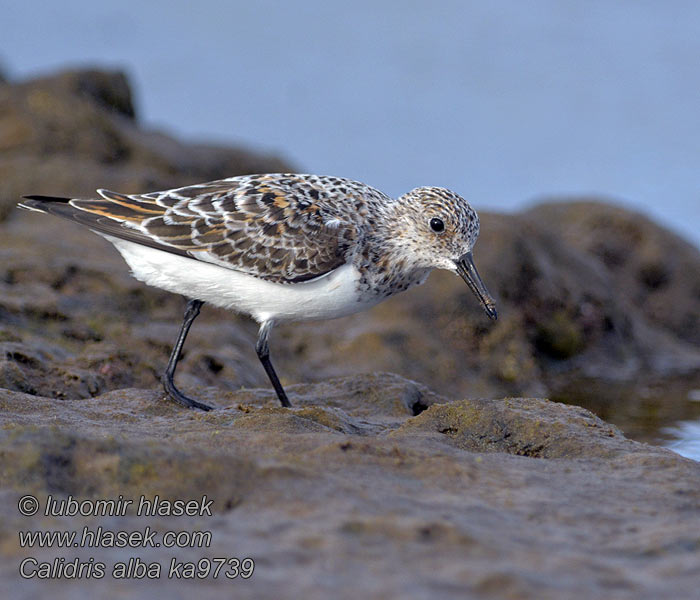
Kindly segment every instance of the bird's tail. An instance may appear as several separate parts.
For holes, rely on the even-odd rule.
[[[134,226],[130,226],[129,219],[135,212],[129,204],[126,216],[121,218],[118,212],[129,198],[110,192],[103,190],[97,190],[105,199],[109,196],[115,200],[84,200],[51,196],[33,195],[24,196],[18,207],[29,211],[48,213],[86,226],[100,234],[118,238],[183,256],[190,256],[185,250],[159,242]]]
[[[36,195],[29,195],[27,196],[23,196],[23,200],[18,204],[18,208],[39,212],[58,214],[61,216],[66,216],[55,212],[58,205],[65,208],[69,206],[70,198]]]

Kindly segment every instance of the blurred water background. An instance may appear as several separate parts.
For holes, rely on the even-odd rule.
[[[690,0],[669,3],[640,0],[501,0],[497,2],[442,0],[437,2],[357,0],[353,3],[201,0],[104,1],[69,0],[59,3],[1,0],[0,66],[9,79],[19,79],[70,66],[93,66],[125,69],[137,90],[137,111],[142,122],[190,140],[235,143],[284,155],[303,171],[354,177],[396,196],[418,185],[440,185],[455,189],[480,209],[514,211],[542,197],[604,197],[645,213],[700,246],[700,3]],[[700,459],[697,422],[689,422],[665,433],[679,441],[678,450]]]
[[[546,0],[485,2],[449,0],[435,2],[358,0],[354,3],[205,0],[104,1],[69,0],[59,3],[1,0],[0,7],[3,22],[0,59],[10,78],[21,78],[68,65],[105,65],[126,69],[136,85],[139,112],[144,122],[190,139],[240,143],[284,154],[304,171],[351,176],[396,196],[419,184],[452,187],[483,209],[513,210],[540,196],[597,194],[610,197],[643,211],[700,245],[700,3],[690,0],[669,3],[639,0]]]

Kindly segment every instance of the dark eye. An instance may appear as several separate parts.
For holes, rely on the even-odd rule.
[[[445,227],[444,223],[440,218],[434,217],[430,219],[430,226],[433,231],[437,233],[440,233],[444,231]]]

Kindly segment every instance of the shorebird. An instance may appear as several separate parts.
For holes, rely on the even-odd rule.
[[[468,202],[452,191],[438,187],[419,187],[395,199],[366,184],[337,177],[285,173],[247,175],[146,194],[124,194],[98,189],[99,198],[83,199],[27,195],[19,207],[56,215],[85,225],[114,244],[139,281],[189,298],[181,328],[161,381],[167,394],[182,406],[207,410],[212,407],[185,396],[174,384],[174,375],[188,331],[205,302],[251,316],[259,325],[256,352],[283,407],[291,406],[270,359],[269,340],[272,325],[285,322],[331,319],[362,311],[399,292],[424,282],[434,267],[455,272],[463,278],[490,318],[497,319],[495,303],[482,281],[473,263],[472,250],[479,234],[479,218]]]

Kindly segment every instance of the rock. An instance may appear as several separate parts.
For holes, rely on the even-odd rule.
[[[599,201],[579,200],[565,203],[558,202],[539,205],[528,212],[528,216],[546,223],[555,223],[558,233],[572,247],[594,258],[605,267],[615,294],[627,296],[636,310],[640,310],[646,320],[674,337],[700,348],[700,314],[698,303],[700,288],[700,265],[698,249],[688,242],[660,227],[644,216]]]
[[[21,598],[51,590],[54,597],[145,595],[229,597],[234,584],[237,597],[324,598],[340,596],[402,598],[692,598],[697,591],[700,545],[695,526],[700,515],[700,465],[666,450],[627,440],[619,431],[583,409],[532,399],[446,401],[421,385],[386,373],[289,386],[294,409],[280,409],[271,390],[223,392],[214,388],[195,388],[196,395],[219,406],[209,414],[182,410],[153,390],[123,389],[88,399],[56,399],[0,390],[0,484],[5,500],[0,506],[1,573],[7,596]],[[109,531],[195,531],[212,532],[208,548],[19,548],[17,531],[38,530],[94,531],[100,526]],[[22,517],[16,509],[20,495],[36,495],[43,512],[49,494],[56,500],[127,499],[135,502],[125,516]],[[109,575],[100,580],[84,579],[77,585],[19,579],[18,566],[27,555],[48,563],[59,557],[104,562]],[[204,557],[253,557],[256,567],[250,580],[205,579],[184,582],[166,577],[171,560],[196,561]],[[213,500],[212,517],[139,516],[134,512],[142,494],[149,500]],[[133,557],[163,565],[160,579],[116,581],[109,574],[115,564]]]
[[[514,398],[507,398],[503,400],[468,400],[432,406],[417,418],[403,425],[394,435],[401,434],[414,435],[417,431],[432,430],[444,435],[446,439],[460,448],[474,452],[504,452],[515,455],[544,458],[612,457],[631,450],[631,443],[625,439],[620,430],[596,417],[588,411],[579,407],[562,405],[545,400]]]
[[[142,130],[135,118],[135,110],[128,80],[123,73],[91,70],[65,72],[17,84],[0,83],[0,219],[5,218],[23,194],[41,194],[91,196],[97,188],[103,187],[127,193],[162,189],[246,173],[290,171],[291,167],[279,158],[256,154],[247,150],[196,144],[183,144],[164,134]]]

